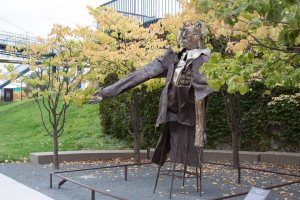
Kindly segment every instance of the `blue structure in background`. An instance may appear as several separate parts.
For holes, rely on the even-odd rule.
[[[19,77],[26,73],[30,71],[29,69],[29,65],[26,65],[22,64],[24,57],[22,54],[22,49],[28,44],[35,43],[39,43],[43,41],[38,40],[38,38],[26,35],[17,34],[8,32],[2,32],[4,31],[0,32],[0,63],[5,64],[14,64],[15,68],[14,66],[13,72],[15,75],[16,73],[18,78]],[[0,99],[4,98],[3,97],[4,92],[4,88],[11,84],[11,80],[10,79],[2,80],[4,79],[0,80]],[[6,50],[7,45],[15,47],[18,47],[19,51],[10,52]],[[20,90],[20,88],[13,88],[12,90],[16,92],[18,90]],[[10,73],[8,72],[2,75],[7,75]]]
[[[168,14],[173,14],[171,15],[178,13],[182,11],[181,3],[177,0],[112,0],[102,5],[100,5],[115,9],[116,11],[125,15],[126,16],[131,16],[139,18],[139,19],[145,28],[152,24],[157,22],[160,19],[164,17]]]
[[[26,45],[34,43],[39,43],[44,42],[39,40],[38,39],[37,37],[33,37],[28,35],[24,35],[13,33],[8,32],[0,31],[0,55],[5,55],[17,57],[22,57],[22,53],[21,50],[16,52],[10,52],[6,51],[6,48],[8,45],[16,47],[24,48]]]

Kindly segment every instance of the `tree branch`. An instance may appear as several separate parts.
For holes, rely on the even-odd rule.
[[[42,123],[46,131],[49,136],[53,137],[53,133],[52,135],[51,133],[47,127],[46,126],[45,121],[43,115],[43,114],[39,101],[37,97],[34,97],[35,100],[38,106],[40,113],[42,121]]]

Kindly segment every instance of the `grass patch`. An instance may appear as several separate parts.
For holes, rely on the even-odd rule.
[[[27,160],[30,152],[37,152],[52,151],[52,138],[46,132],[43,127],[37,105],[33,100],[26,100],[26,101],[7,104],[0,104],[0,162],[7,160]],[[100,127],[100,121],[98,115],[99,106],[95,104],[91,105],[84,105],[83,107],[79,108],[72,106],[68,109],[64,133],[59,139],[59,145],[60,151],[71,150],[84,150],[119,149],[126,149],[126,143],[102,134]]]

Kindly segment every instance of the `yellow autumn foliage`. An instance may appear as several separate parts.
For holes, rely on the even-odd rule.
[[[163,32],[158,26],[154,25],[148,28],[144,28],[139,21],[139,19],[134,17],[126,17],[112,9],[103,7],[96,9],[88,6],[89,12],[96,20],[99,28],[95,30],[89,30],[90,39],[83,43],[83,54],[87,56],[91,63],[98,64],[98,67],[94,69],[97,75],[95,77],[99,81],[103,81],[106,76],[110,73],[116,73],[120,78],[133,71],[144,66],[152,60],[163,55],[164,52],[168,45],[163,39],[159,38],[159,34]],[[177,27],[175,27],[168,29],[173,32]],[[154,80],[147,82],[150,86]]]

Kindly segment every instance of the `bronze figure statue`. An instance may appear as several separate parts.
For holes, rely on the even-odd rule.
[[[112,85],[104,88],[100,88],[94,96],[95,99],[101,100],[113,97],[152,78],[161,77],[166,76],[166,82],[160,98],[159,108],[159,112],[156,123],[156,127],[163,123],[167,123],[167,130],[165,130],[158,143],[153,156],[152,161],[160,166],[164,164],[168,153],[170,153],[170,161],[173,163],[179,163],[190,166],[196,167],[201,164],[201,154],[205,139],[205,116],[206,98],[213,90],[208,87],[207,80],[199,71],[200,66],[209,59],[211,53],[209,49],[204,48],[204,24],[200,22],[184,24],[179,33],[178,42],[183,49],[177,54],[170,48],[167,50],[162,58],[157,58],[142,68],[126,76]]]

